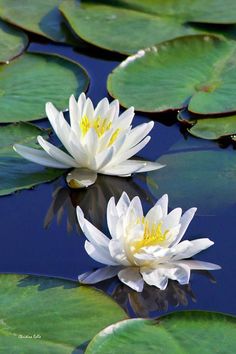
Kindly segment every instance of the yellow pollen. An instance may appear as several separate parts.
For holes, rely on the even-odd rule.
[[[110,122],[106,119],[102,119],[101,117],[97,117],[94,121],[90,120],[89,119],[86,115],[84,116],[83,116],[80,122],[80,128],[82,132],[83,136],[85,136],[90,128],[94,128],[98,136],[100,137],[107,131],[111,128],[111,122]]]
[[[140,223],[144,225],[144,228],[143,239],[134,243],[133,246],[132,244],[133,248],[132,250],[134,253],[139,251],[140,248],[149,246],[153,246],[161,244],[162,242],[166,240],[166,237],[169,231],[170,230],[166,230],[163,234],[162,229],[162,222],[149,224],[151,223],[143,217],[142,220],[138,219],[136,224],[140,224]]]
[[[83,138],[86,135],[90,128],[94,128],[99,138],[103,136],[105,132],[106,132],[111,129],[112,125],[112,123],[105,118],[103,119],[100,117],[98,117],[94,120],[90,120],[86,115],[84,116],[83,116],[80,122],[80,127],[82,134]],[[120,129],[116,129],[114,133],[112,135],[109,141],[108,146],[110,146],[114,143],[118,136],[120,131]]]
[[[114,143],[118,136],[120,131],[120,129],[116,129],[114,133],[112,135],[109,142],[108,146],[110,146]]]

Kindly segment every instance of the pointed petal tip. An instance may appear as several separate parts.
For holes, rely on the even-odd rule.
[[[76,102],[76,100],[74,94],[71,94],[70,98],[69,96],[69,102],[74,102],[72,103]]]

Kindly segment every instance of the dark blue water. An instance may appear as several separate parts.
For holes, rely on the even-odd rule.
[[[112,195],[119,197],[124,189],[131,196],[139,195],[143,202],[146,212],[163,193],[168,191],[161,188],[153,193],[147,186],[145,174],[126,179],[111,177],[100,177],[95,185],[87,190],[80,191],[70,190],[66,187],[63,178],[52,183],[44,184],[33,189],[20,192],[10,196],[0,197],[1,227],[0,272],[48,275],[76,280],[79,274],[97,267],[97,263],[88,257],[84,249],[84,243],[85,239],[78,228],[75,216],[75,206],[80,205],[84,210],[86,216],[102,229],[106,230],[105,217],[106,203]],[[172,311],[178,309],[200,309],[224,312],[236,314],[236,307],[235,303],[236,291],[234,282],[236,250],[235,220],[236,210],[235,203],[222,208],[220,200],[217,210],[206,212],[208,202],[203,195],[198,203],[198,214],[192,222],[185,237],[191,239],[202,237],[208,237],[216,242],[214,246],[198,255],[198,259],[213,262],[221,265],[222,269],[211,274],[196,272],[192,274],[191,283],[184,287],[172,282],[166,291],[162,292],[152,287],[147,287],[143,294],[137,294],[115,280],[97,285],[105,290],[134,316],[155,316],[166,311]],[[76,52],[70,47],[55,45],[32,44],[29,49],[33,51],[43,51],[59,53],[81,63],[89,73],[91,82],[88,94],[95,104],[107,94],[106,87],[106,77],[122,58],[98,58]],[[151,116],[157,121],[151,134],[152,140],[139,156],[147,159],[155,160],[173,148],[174,144],[185,143],[185,139],[178,124],[173,122],[173,114],[167,114],[160,116]],[[190,138],[191,144],[219,151],[223,150],[215,143],[211,143],[201,140]],[[185,205],[195,206],[196,193],[194,183],[191,190],[184,200]],[[144,115],[136,115],[135,125],[151,118]],[[172,194],[178,193],[178,182],[173,175]],[[47,126],[47,119],[35,123],[41,126]],[[196,169],[201,174],[201,162]],[[157,173],[154,181],[159,184]],[[206,182],[211,189],[211,180]],[[171,208],[178,206],[172,204],[170,199]],[[233,150],[230,145],[227,150]],[[55,90],[62,89],[55,86]],[[215,193],[216,203],[218,197]],[[162,169],[158,173],[162,174]]]

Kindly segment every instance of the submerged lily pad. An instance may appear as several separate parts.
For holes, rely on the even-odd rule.
[[[62,16],[59,11],[58,7],[62,0],[19,0],[0,0],[0,18],[21,28],[28,31],[36,34],[41,35],[54,41],[61,42],[70,42],[72,37],[67,28],[65,24]]]
[[[23,31],[15,29],[14,27],[0,20],[0,63],[5,63],[9,61],[22,53],[28,44],[28,37]]]
[[[136,354],[150,353],[151,354],[163,353],[168,354],[180,354],[184,353],[193,354],[197,354],[201,352],[205,354],[220,353],[234,353],[236,345],[236,319],[231,316],[219,313],[198,311],[188,311],[184,312],[177,312],[160,318],[156,321],[137,319],[131,319],[119,322],[106,328],[97,335],[94,338],[87,347],[86,354],[101,354],[108,353],[117,354],[121,353],[126,354],[133,352]]]
[[[77,96],[83,91],[87,89],[89,80],[86,72],[79,64],[58,56],[54,55],[34,54],[28,53],[22,55],[8,64],[0,66],[0,79],[1,83],[0,96],[0,122],[30,121],[45,117],[45,103],[51,101],[61,110],[65,109],[68,105],[68,97],[73,93]]]
[[[180,111],[178,115],[178,120],[181,122],[187,123],[192,126],[188,127],[188,132],[195,136],[203,139],[216,140],[222,137],[228,136],[236,134],[236,115],[219,117],[220,116],[210,117],[205,119],[201,117],[192,115],[188,112]]]
[[[64,354],[79,353],[89,340],[99,331],[106,326],[114,322],[125,318],[126,316],[122,309],[106,295],[92,288],[81,286],[74,282],[53,278],[17,275],[0,275],[0,301],[2,305],[0,309],[0,315],[1,319],[0,328],[0,352],[7,353],[11,347],[11,354],[26,353],[39,353]]]
[[[109,76],[107,85],[110,94],[119,99],[122,105],[126,107],[133,106],[139,111],[152,112],[162,112],[168,110],[176,110],[188,107],[189,111],[199,114],[207,114],[226,113],[236,111],[236,41],[228,41],[218,37],[212,36],[189,36],[166,42],[150,49],[142,50],[133,56],[129,57],[118,66]]]
[[[13,144],[16,143],[36,147],[36,136],[41,135],[48,139],[48,132],[28,123],[18,123],[0,127],[0,196],[10,194],[18,190],[30,188],[38,184],[50,181],[60,176],[65,172],[63,170],[48,168],[41,166],[24,159],[13,150]]]
[[[221,214],[225,212],[235,205],[236,199],[236,154],[234,150],[217,148],[213,142],[196,139],[189,137],[187,141],[181,141],[181,143],[174,145],[167,153],[157,160],[159,163],[166,164],[166,166],[161,173],[152,172],[148,173],[147,181],[149,188],[153,195],[159,198],[165,193],[168,193],[171,203],[171,209],[180,206],[185,210],[193,206],[198,207],[198,214],[203,215]]]

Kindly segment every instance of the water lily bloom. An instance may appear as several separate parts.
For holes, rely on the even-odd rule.
[[[64,119],[63,113],[58,111],[51,102],[46,104],[46,114],[56,134],[68,153],[65,152],[48,142],[41,136],[38,137],[38,142],[43,150],[34,149],[20,145],[14,145],[15,151],[25,158],[36,163],[49,167],[65,169],[70,168],[74,168],[67,176],[67,181],[70,187],[75,188],[86,187],[94,183],[97,177],[97,173],[108,175],[112,175],[125,177],[137,172],[144,172],[158,169],[164,166],[154,162],[129,159],[137,153],[149,142],[150,138],[148,134],[152,129],[154,124],[152,121],[139,125],[132,129],[131,125],[134,115],[134,108],[131,107],[119,115],[119,101],[115,100],[110,103],[107,98],[102,99],[94,109],[92,101],[82,93],[77,102],[72,94],[69,102],[70,124]]]
[[[89,272],[79,276],[79,281],[86,284],[92,284],[112,277],[117,275],[121,281],[138,292],[142,291],[144,286],[144,282],[163,290],[168,286],[168,279],[176,280],[181,284],[188,284],[191,270],[212,270],[221,268],[217,265],[206,262],[187,259],[214,244],[207,238],[203,238],[190,241],[188,240],[181,241],[188,226],[196,212],[196,208],[192,208],[188,210],[182,215],[182,208],[177,208],[168,213],[168,196],[164,195],[149,211],[144,217],[140,198],[134,197],[131,201],[124,191],[116,205],[113,196],[109,201],[107,207],[107,221],[111,239],[96,228],[89,221],[85,219],[81,208],[77,206],[77,215],[80,226],[86,236],[85,247],[88,254],[95,260],[108,266],[99,269],[94,272]]]

